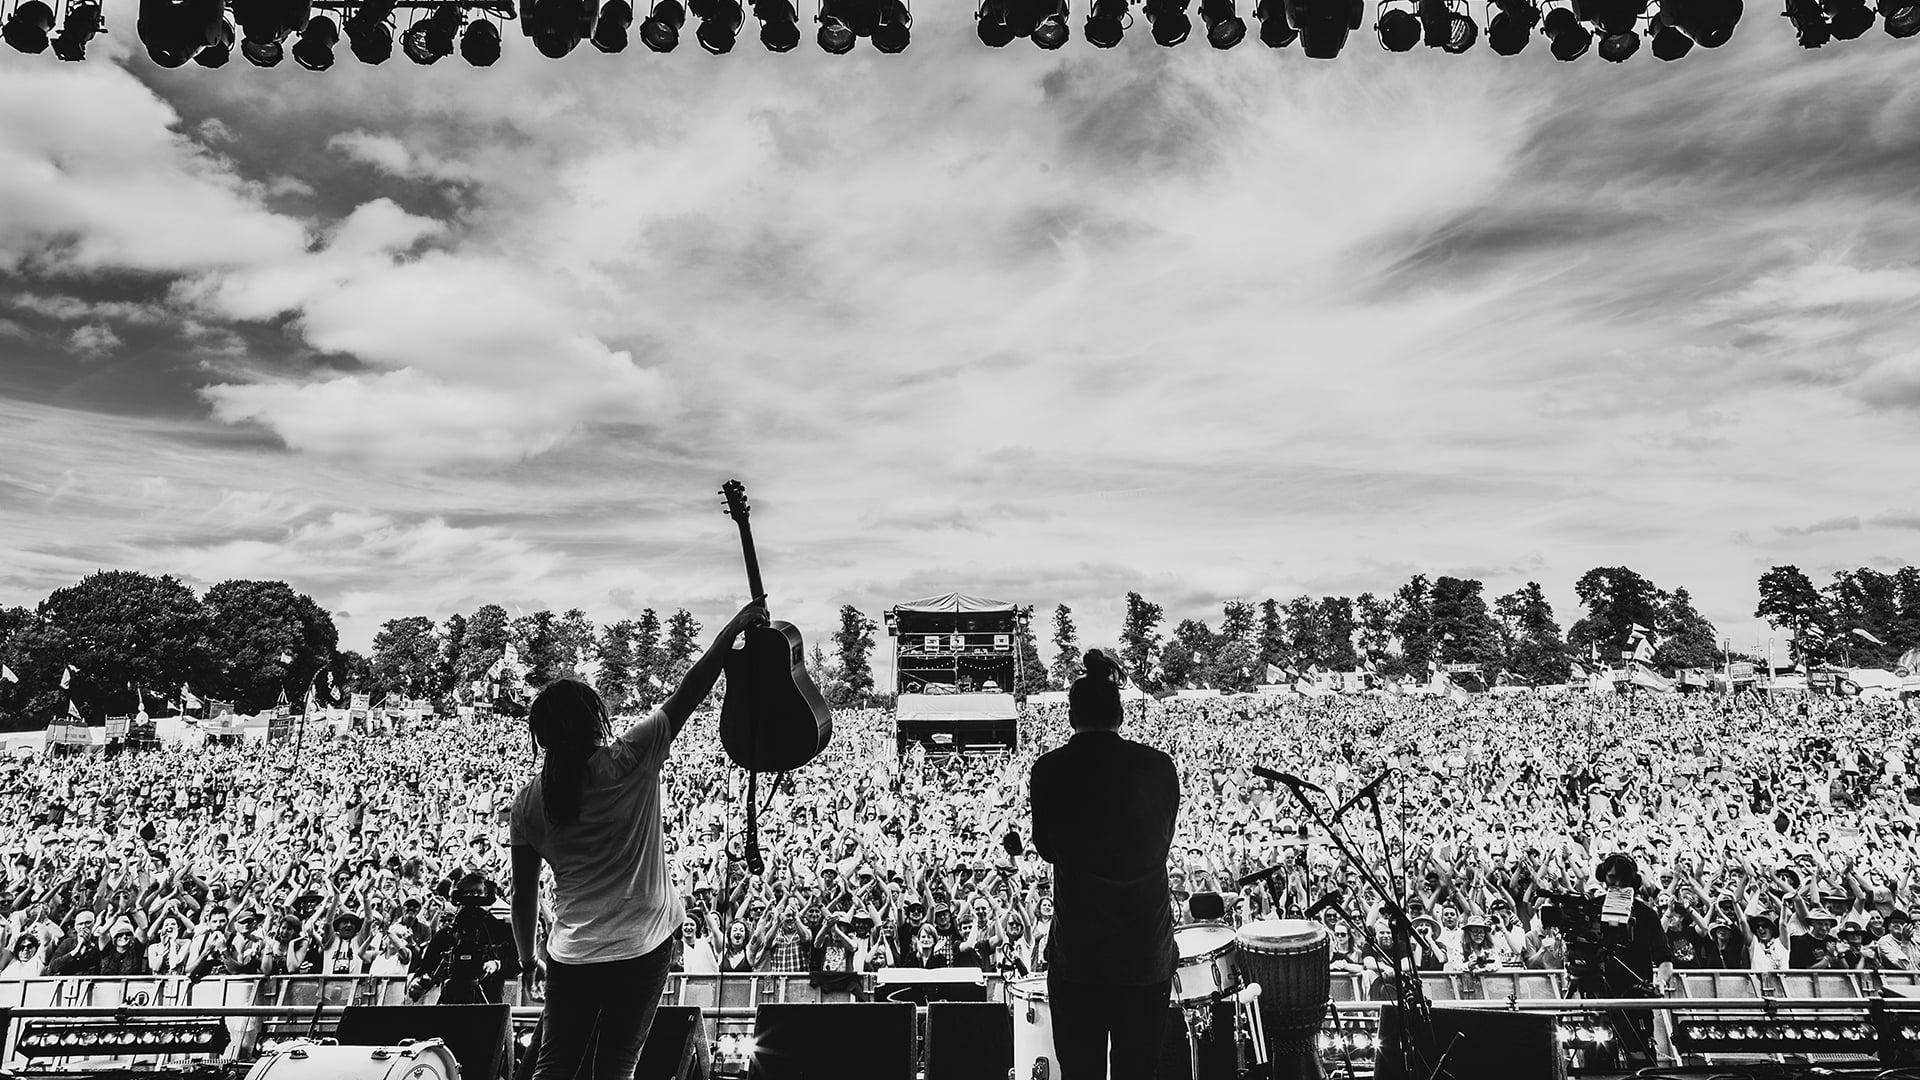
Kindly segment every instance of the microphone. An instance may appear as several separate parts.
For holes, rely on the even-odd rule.
[[[1335,812],[1332,820],[1336,822],[1350,809],[1369,796],[1377,796],[1377,792],[1384,782],[1391,774],[1392,769],[1384,771],[1364,786],[1353,796],[1344,802]]]
[[[1302,788],[1318,793],[1324,794],[1324,789],[1293,775],[1272,770],[1265,767],[1256,765],[1251,770],[1255,775],[1268,780],[1278,782],[1297,789]]]
[[[1271,878],[1285,869],[1285,864],[1275,864],[1241,877],[1237,881],[1237,890],[1244,890],[1253,885]]]
[[[1344,897],[1344,890],[1336,889],[1323,895],[1306,910],[1303,917],[1307,919],[1311,919],[1321,912],[1340,903]]]

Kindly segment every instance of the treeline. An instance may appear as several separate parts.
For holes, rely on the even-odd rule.
[[[513,615],[496,603],[438,620],[422,615],[386,621],[367,655],[338,648],[338,630],[326,609],[281,581],[226,580],[200,595],[174,577],[102,570],[28,607],[0,608],[0,660],[15,679],[0,679],[0,716],[12,727],[38,727],[73,706],[94,723],[105,715],[164,714],[188,685],[199,698],[229,701],[244,714],[266,710],[284,696],[297,708],[310,691],[321,704],[344,704],[351,693],[430,699],[441,705],[486,700],[511,710],[537,686],[567,673],[592,680],[617,712],[649,707],[671,689],[705,644],[698,621],[684,608],[599,624],[581,609]],[[1194,685],[1242,692],[1265,680],[1268,664],[1288,672],[1370,670],[1388,677],[1424,679],[1440,664],[1479,663],[1487,676],[1537,684],[1566,681],[1575,664],[1617,663],[1639,627],[1650,629],[1658,669],[1711,668],[1726,660],[1716,628],[1699,613],[1685,587],[1667,589],[1625,566],[1588,570],[1574,585],[1582,613],[1564,633],[1538,582],[1489,600],[1479,579],[1416,575],[1391,593],[1227,601],[1216,624],[1187,618],[1168,627],[1162,606],[1129,592],[1118,646],[1134,680],[1152,692]],[[1819,588],[1795,566],[1775,566],[1760,577],[1757,614],[1789,635],[1781,661],[1890,668],[1920,643],[1920,568],[1843,570]],[[870,666],[878,624],[851,605],[844,605],[836,628],[814,641],[810,665],[835,706],[885,700]],[[1076,673],[1082,643],[1070,608],[1062,603],[1051,613],[1053,663],[1042,663],[1032,627],[1034,608],[1021,608],[1016,643],[1022,657],[1019,693],[1066,686]]]

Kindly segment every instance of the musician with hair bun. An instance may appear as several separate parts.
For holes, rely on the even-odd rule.
[[[1036,760],[1030,781],[1034,849],[1053,865],[1054,910],[1047,953],[1048,987],[1055,1048],[1063,1080],[1098,1080],[1107,1075],[1110,1054],[1113,1080],[1148,1080],[1158,1063],[1176,957],[1167,866],[1180,799],[1179,774],[1167,753],[1121,737],[1120,668],[1107,653],[1088,649],[1082,674],[1069,692],[1070,741]]]
[[[543,973],[548,982],[534,1075],[537,1080],[572,1080],[590,1055],[594,1080],[630,1079],[665,985],[683,909],[666,872],[660,773],[675,736],[713,688],[737,636],[769,621],[764,601],[758,598],[733,616],[663,704],[609,743],[610,718],[598,693],[584,682],[563,678],[543,688],[530,707],[528,722],[535,745],[545,753],[539,773],[522,788],[512,805],[510,825],[513,876],[512,928],[524,981]],[[553,922],[544,965],[534,954],[542,863],[551,868],[554,883]]]

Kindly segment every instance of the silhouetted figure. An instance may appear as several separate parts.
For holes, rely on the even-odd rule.
[[[1085,656],[1086,674],[1076,681],[1069,694],[1070,742],[1038,759],[1030,776],[1034,848],[1054,866],[1054,913],[1048,952],[1048,986],[1055,1045],[1063,1080],[1095,1080],[1106,1075],[1110,1048],[1113,1080],[1150,1079],[1158,1061],[1176,958],[1167,865],[1180,798],[1178,776],[1169,755],[1118,735],[1123,720],[1118,666],[1102,652],[1090,649]]]

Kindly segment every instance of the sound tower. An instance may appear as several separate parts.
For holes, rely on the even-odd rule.
[[[1559,1042],[1557,1020],[1553,1014],[1433,1007],[1431,1011],[1438,1052],[1444,1052],[1452,1075],[1459,1078],[1499,1077],[1503,1080],[1566,1080],[1566,1059]],[[1400,1008],[1393,1003],[1382,1006],[1376,1076],[1380,1080],[1426,1080],[1425,1076],[1408,1070],[1399,1053]]]
[[[347,1006],[343,1012],[335,1035],[342,1045],[393,1046],[406,1039],[440,1038],[459,1063],[463,1080],[495,1080],[511,1071],[511,1007],[503,1004],[429,1005],[414,1004],[387,1006]]]
[[[977,1080],[981,1078],[1003,1078],[1013,1066],[1013,1038],[1012,1019],[1006,1005],[993,1003],[931,1002],[927,1008],[925,1080]]]
[[[915,1069],[916,1007],[910,1003],[868,1003],[860,1004],[763,1004],[756,1010],[755,1049],[749,1069],[749,1080],[912,1080]]]

